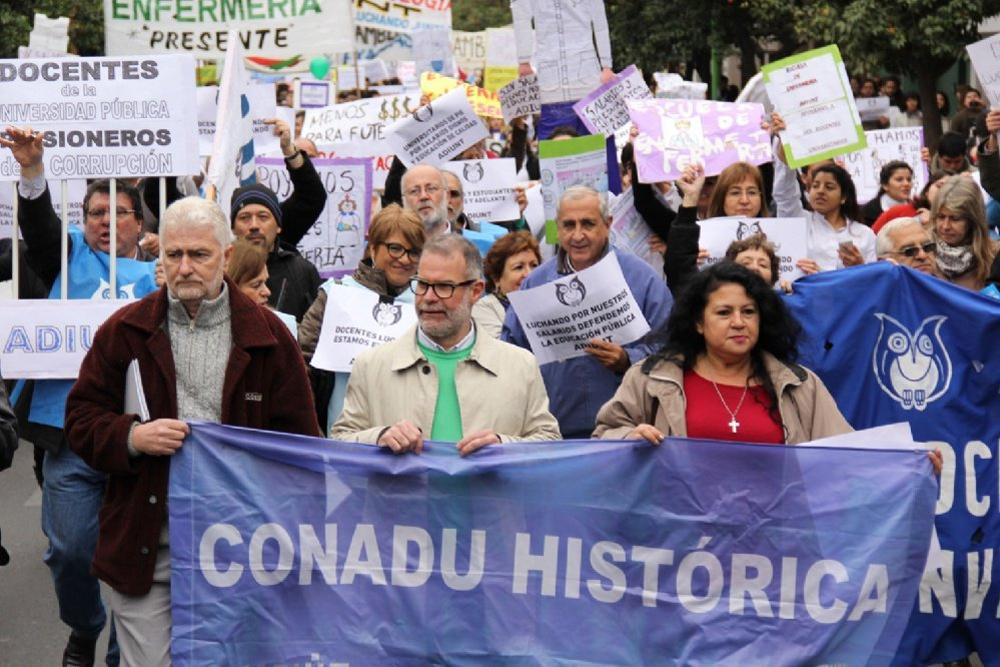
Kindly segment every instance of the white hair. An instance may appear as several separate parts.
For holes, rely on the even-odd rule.
[[[892,220],[885,224],[879,231],[877,235],[877,256],[882,257],[891,254],[896,251],[894,242],[891,237],[894,232],[911,225],[915,225],[923,229],[923,225],[919,219],[912,217],[900,217]]]
[[[233,241],[233,235],[225,214],[217,203],[199,197],[189,196],[176,201],[167,208],[159,226],[161,257],[169,230],[179,227],[207,227],[211,229],[221,248],[226,249]]]
[[[561,211],[564,202],[569,201],[573,201],[590,197],[595,197],[598,199],[600,216],[603,221],[607,221],[608,215],[608,203],[606,193],[602,193],[589,186],[583,185],[574,185],[565,189],[560,196],[557,207],[557,219]]]

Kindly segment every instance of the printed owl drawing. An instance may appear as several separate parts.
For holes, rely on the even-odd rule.
[[[947,391],[952,378],[952,366],[949,356],[940,336],[940,330],[947,317],[938,315],[925,318],[913,333],[898,320],[884,313],[875,313],[881,324],[880,331],[873,353],[873,371],[882,390],[907,410],[915,409],[921,411]]]

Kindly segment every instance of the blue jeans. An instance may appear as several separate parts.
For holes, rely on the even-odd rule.
[[[106,611],[101,599],[99,581],[90,572],[98,535],[98,514],[104,494],[106,475],[94,470],[64,445],[58,454],[46,452],[43,465],[44,476],[42,510],[42,530],[50,541],[43,558],[50,569],[53,579],[61,620],[78,633],[92,637],[99,635],[107,621]],[[113,667],[119,664],[119,651],[112,626],[106,665]]]

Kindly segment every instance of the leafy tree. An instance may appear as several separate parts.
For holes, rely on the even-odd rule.
[[[936,103],[936,82],[962,54],[966,45],[980,39],[977,26],[984,18],[1000,13],[1000,0],[796,0],[794,11],[796,32],[803,42],[813,42],[818,46],[830,43],[838,45],[849,69],[856,71],[884,71],[907,74],[917,79],[923,113],[925,144],[935,147],[941,133],[940,117]]]
[[[453,0],[452,7],[452,25],[455,30],[468,31],[480,31],[490,27],[498,27],[510,24],[512,19],[508,0]]]

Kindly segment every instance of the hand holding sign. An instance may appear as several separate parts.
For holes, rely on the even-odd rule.
[[[21,167],[22,176],[26,179],[31,179],[43,174],[43,164],[42,159],[44,150],[42,143],[43,135],[39,132],[33,132],[30,127],[20,128],[13,126],[7,126],[5,130],[6,137],[0,133],[0,145],[11,150],[12,155]]]
[[[610,370],[621,374],[628,370],[630,363],[626,350],[621,346],[608,341],[594,338],[590,340],[588,346],[585,350],[587,353],[594,357],[604,366]]]

